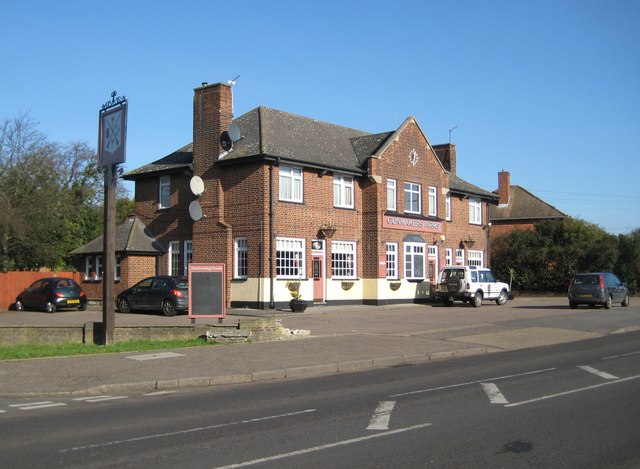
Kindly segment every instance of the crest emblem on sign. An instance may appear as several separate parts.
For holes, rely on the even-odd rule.
[[[122,120],[120,112],[115,112],[105,116],[104,150],[110,153],[114,153],[122,144]]]

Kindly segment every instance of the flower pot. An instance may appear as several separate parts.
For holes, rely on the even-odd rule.
[[[289,304],[291,311],[297,313],[301,313],[305,311],[307,307],[308,306],[306,301],[298,299],[292,299]]]

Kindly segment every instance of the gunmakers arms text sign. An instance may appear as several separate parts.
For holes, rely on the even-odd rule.
[[[439,221],[429,220],[387,215],[383,215],[383,227],[387,228],[403,230],[408,230],[435,233],[442,233],[444,228],[443,223]]]

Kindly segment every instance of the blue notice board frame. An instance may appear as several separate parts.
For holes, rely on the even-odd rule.
[[[226,318],[225,273],[225,264],[217,263],[190,263],[188,268],[189,286],[189,318],[193,319],[198,318]]]

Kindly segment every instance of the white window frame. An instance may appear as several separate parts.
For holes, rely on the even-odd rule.
[[[192,261],[193,255],[193,244],[192,240],[188,240],[184,241],[184,273],[183,275],[187,276],[188,274],[188,269],[189,265]]]
[[[85,257],[85,280],[88,280],[92,278],[91,275],[93,267],[94,263],[93,265],[94,256],[89,255]]]
[[[469,250],[468,253],[468,265],[470,266],[483,267],[484,265],[484,255],[483,251],[479,250]]]
[[[97,280],[101,280],[102,278],[102,255],[96,255],[95,260],[95,274],[94,279]]]
[[[452,248],[446,248],[445,252],[446,254],[446,265],[448,266],[453,265],[453,252]]]
[[[353,279],[357,278],[357,246],[356,242],[346,241],[332,241],[331,246],[331,259],[332,279]]]
[[[447,221],[451,221],[452,219],[451,200],[451,194],[448,192],[445,197],[446,212],[445,216]]]
[[[404,242],[405,264],[405,278],[409,280],[425,280],[425,270],[427,267],[427,260],[425,250],[426,243],[412,242]],[[422,270],[421,275],[417,268],[419,261],[421,262]]]
[[[437,191],[436,187],[430,186],[428,188],[428,198],[429,206],[428,208],[429,212],[429,216],[437,216]]]
[[[248,237],[238,237],[234,239],[234,270],[233,272],[234,278],[240,279],[244,279],[248,278]]]
[[[167,273],[170,276],[179,276],[180,274],[179,267],[180,269],[180,241],[172,241],[169,243],[169,247],[167,255],[168,260]]]
[[[476,198],[469,198],[469,224],[480,225],[482,224],[482,204],[480,199]]]
[[[464,253],[464,249],[462,249],[458,248],[457,250],[456,248],[456,264],[459,265],[464,265],[464,260],[465,258]]]
[[[305,239],[297,238],[276,238],[276,279],[297,279],[306,278]]]
[[[395,179],[387,179],[387,210],[392,211],[397,211],[397,183]]]
[[[120,281],[121,277],[121,258],[120,254],[116,254],[115,259],[114,280],[116,281]]]
[[[407,213],[417,214],[421,214],[421,185],[417,183],[405,182],[404,185],[404,212]],[[417,210],[414,209],[412,202],[412,196],[417,193]]]
[[[159,180],[158,207],[161,209],[170,208],[170,198],[171,194],[170,183],[170,176],[161,176]]]
[[[398,243],[390,242],[386,242],[386,278],[392,280],[398,279]]]
[[[283,201],[301,203],[303,202],[303,172],[301,168],[289,166],[279,166],[279,200]]]
[[[350,176],[338,175],[334,175],[333,185],[334,189],[334,207],[341,208],[354,208],[354,178]]]

